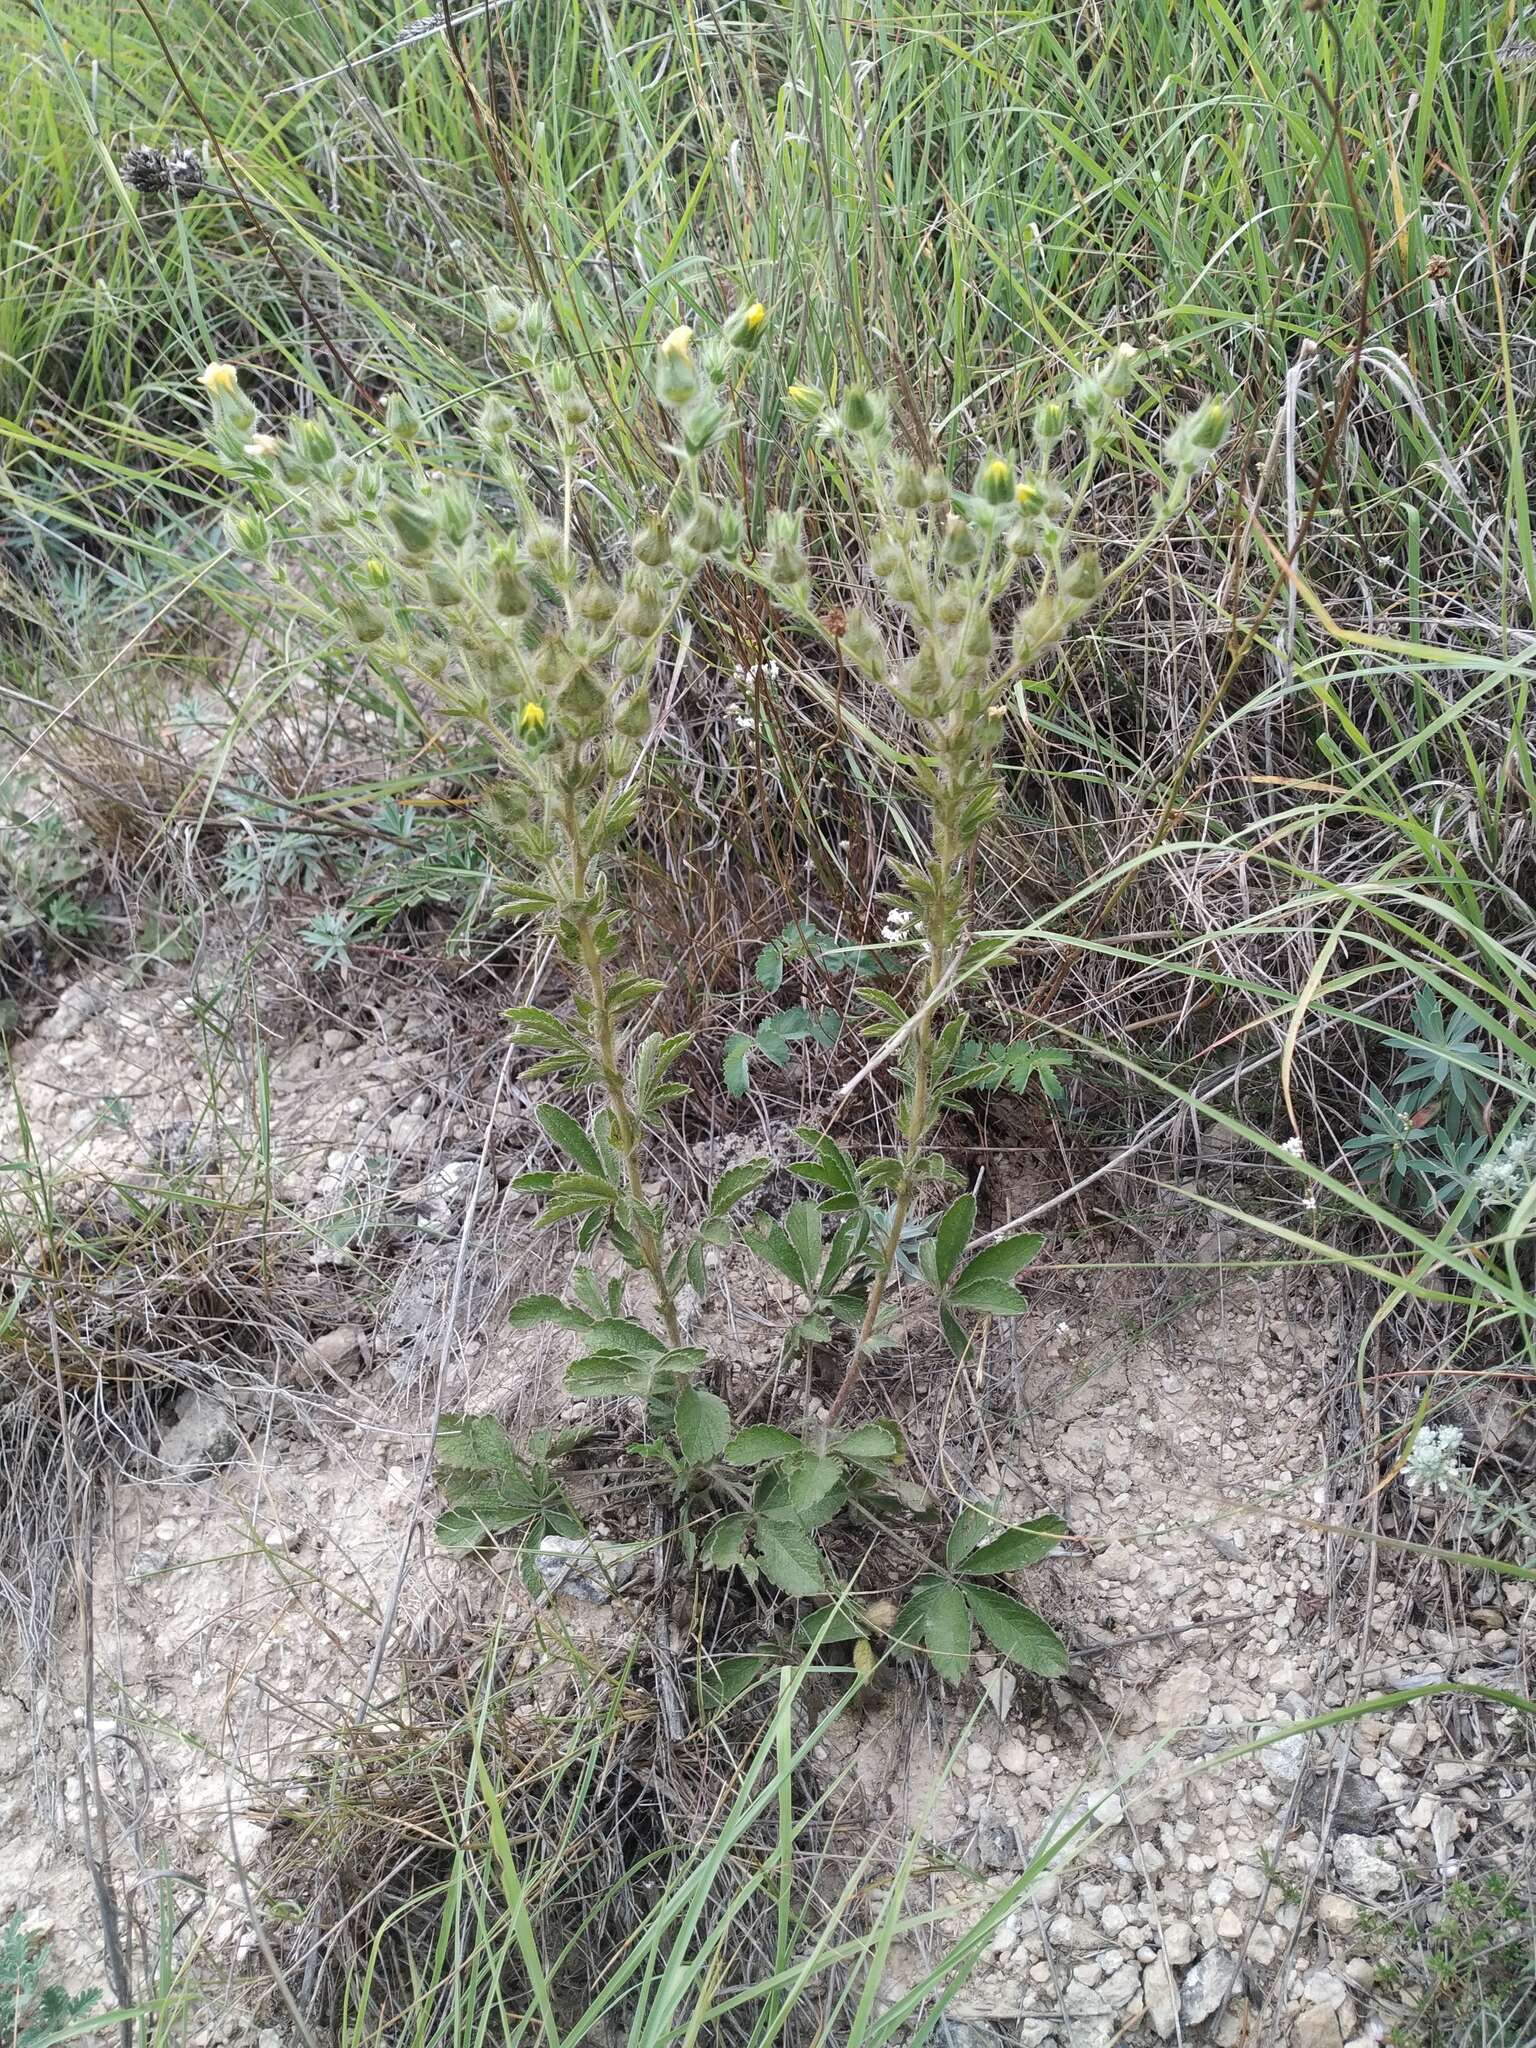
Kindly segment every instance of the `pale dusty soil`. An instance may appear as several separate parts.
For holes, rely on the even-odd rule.
[[[1492,1708],[1410,1709],[1212,1767],[1208,1759],[1259,1731],[1434,1672],[1519,1685],[1533,1611],[1510,1581],[1454,1624],[1416,1605],[1416,1580],[1328,1582],[1320,1412],[1336,1343],[1334,1303],[1304,1287],[1231,1275],[1148,1326],[1153,1272],[1092,1270],[1065,1235],[1048,1246],[1034,1288],[1038,1306],[972,1380],[937,1390],[910,1417],[919,1462],[937,1486],[1065,1513],[1073,1542],[1031,1579],[1031,1594],[1078,1651],[1071,1683],[984,1700],[908,1685],[836,1731],[824,1762],[853,1771],[872,1806],[983,1875],[941,1881],[957,1911],[997,1894],[1057,1816],[1095,1787],[1100,1827],[1007,1918],[958,2010],[1000,2030],[968,2039],[1098,2048],[1171,2036],[1176,1997],[1192,2038],[1333,2048],[1364,2035],[1378,2009],[1365,1915],[1446,1876],[1495,1823],[1513,1856],[1536,1827],[1516,1718]],[[313,1338],[338,1329],[335,1218],[361,1210],[405,1234],[390,1288],[285,1385],[219,1406],[184,1396],[169,1461],[119,1482],[102,1512],[93,1552],[94,1663],[87,1663],[79,1611],[66,1612],[50,1684],[30,1700],[15,1683],[0,1692],[1,1910],[49,1928],[72,1981],[101,1978],[85,1836],[138,1900],[167,1886],[205,1967],[231,1973],[253,1947],[244,1892],[271,1911],[262,1865],[270,1815],[350,1720],[388,1694],[401,1645],[446,1640],[506,1594],[493,1573],[433,1551],[427,1451],[432,1402],[496,1406],[515,1430],[556,1415],[560,1339],[508,1340],[495,1304],[548,1279],[503,1189],[536,1137],[517,1090],[503,1091],[456,1319],[448,1319],[459,1225],[497,1075],[458,1070],[436,1013],[397,1002],[323,1027],[264,1033],[276,1202],[316,1236]],[[258,1120],[252,1033],[227,1012],[214,1034],[184,974],[138,988],[78,983],[55,1020],[15,1051],[15,1080],[36,1151],[62,1187],[135,1172],[166,1132],[222,1161],[246,1155]],[[767,1369],[772,1301],[759,1270],[732,1262],[699,1331],[740,1363]],[[179,1476],[178,1459],[213,1423],[227,1438],[204,1476]],[[1334,1764],[1342,1815],[1327,1830],[1313,1762]],[[1240,1962],[1244,1982],[1207,2018],[1202,1986]],[[397,1587],[395,1630],[373,1689],[366,1677]],[[17,1113],[7,1104],[2,1156],[19,1156]],[[224,2032],[249,2031],[232,1994]],[[208,1118],[210,1060],[221,1111]]]

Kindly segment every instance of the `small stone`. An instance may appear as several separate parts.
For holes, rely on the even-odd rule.
[[[1195,1954],[1195,1938],[1193,1926],[1187,1919],[1179,1919],[1166,1924],[1163,1935],[1163,1952],[1169,1962],[1177,1967],[1184,1967],[1193,1961]]]
[[[993,1758],[991,1750],[980,1744],[971,1744],[967,1751],[966,1758],[967,1772],[974,1777],[984,1777],[989,1775],[992,1767]]]
[[[1315,1906],[1316,1917],[1320,1925],[1331,1934],[1346,1939],[1355,1933],[1361,1921],[1361,1908],[1355,1901],[1341,1894],[1329,1892],[1318,1896]]]
[[[1140,1990],[1142,1972],[1133,1960],[1127,1960],[1104,1978],[1099,1987],[1099,1993],[1105,2004],[1113,2010],[1118,2011],[1130,2003]]]
[[[1023,1775],[1028,1771],[1032,1756],[1025,1744],[1015,1738],[1003,1742],[997,1753],[997,1761],[1004,1770],[1014,1775]]]
[[[1245,1924],[1241,1916],[1229,1906],[1220,1915],[1216,1924],[1216,1929],[1219,1940],[1228,1944],[1236,1944],[1241,1942],[1243,1936]]]
[[[1355,1834],[1341,1834],[1334,1841],[1332,1854],[1335,1871],[1341,1884],[1359,1896],[1376,1899],[1385,1898],[1397,1890],[1399,1881],[1396,1869],[1380,1855],[1371,1840]]]
[[[1290,2039],[1293,2048],[1344,2048],[1345,2036],[1341,2027],[1338,2013],[1333,2007],[1318,2005],[1305,2009],[1293,2023]]]
[[[1307,1764],[1309,1744],[1306,1734],[1293,1734],[1268,1743],[1257,1753],[1260,1766],[1274,1782],[1288,1788],[1296,1783]]]
[[[1303,1781],[1297,1810],[1304,1819],[1320,1822],[1332,1803],[1333,1822],[1339,1829],[1358,1834],[1374,1831],[1379,1825],[1388,1797],[1385,1784],[1371,1781],[1356,1770],[1346,1770],[1338,1780],[1336,1804],[1333,1773],[1312,1773]]]
[[[1266,1880],[1263,1872],[1255,1866],[1246,1864],[1235,1867],[1231,1879],[1235,1893],[1246,1899],[1256,1900],[1262,1897],[1266,1889]]]
[[[1211,2018],[1229,1998],[1243,1994],[1246,1988],[1242,1969],[1236,1957],[1219,1946],[1212,1946],[1204,1951],[1182,1982],[1180,2000],[1180,2020],[1185,2027],[1194,2027]]]
[[[638,1563],[632,1546],[590,1539],[550,1535],[543,1538],[531,1560],[551,1592],[594,1604],[605,1604],[634,1573]]]
[[[1324,2007],[1336,2012],[1343,2004],[1348,1994],[1345,1981],[1326,1968],[1319,1968],[1309,1973],[1300,1986],[1300,1996],[1311,2007]]]
[[[367,1361],[369,1346],[367,1334],[360,1326],[343,1326],[319,1336],[303,1350],[302,1363],[310,1369],[337,1372]]]
[[[1422,1730],[1413,1721],[1403,1721],[1395,1725],[1388,1737],[1387,1746],[1395,1756],[1404,1761],[1414,1761],[1424,1753],[1426,1739]]]
[[[1160,2039],[1166,2040],[1174,2034],[1177,2025],[1178,2005],[1175,1983],[1166,1958],[1160,1958],[1146,1966],[1142,1978],[1142,1993],[1147,2020]]]

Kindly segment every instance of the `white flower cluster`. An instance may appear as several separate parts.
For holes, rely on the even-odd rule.
[[[1298,1160],[1303,1160],[1305,1156],[1305,1149],[1304,1142],[1299,1135],[1294,1134],[1284,1139],[1282,1148],[1286,1153]]]
[[[750,665],[736,664],[732,671],[732,680],[739,690],[747,691],[761,683],[772,686],[779,682],[782,672],[778,660],[770,659],[764,662]]]
[[[914,917],[912,912],[901,908],[893,908],[887,912],[881,933],[882,940],[886,942],[897,942],[905,940],[912,935]]]
[[[1510,1139],[1498,1155],[1484,1161],[1473,1176],[1481,1204],[1484,1208],[1510,1208],[1521,1202],[1536,1182],[1536,1116],[1532,1116]]]
[[[1463,1431],[1454,1425],[1426,1425],[1419,1428],[1408,1450],[1403,1467],[1403,1475],[1411,1492],[1449,1492],[1458,1489],[1466,1477],[1456,1455],[1463,1442]]]

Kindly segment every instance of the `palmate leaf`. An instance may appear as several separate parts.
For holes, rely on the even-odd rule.
[[[1059,1516],[1049,1514],[1032,1519],[1029,1523],[1002,1527],[991,1525],[996,1532],[972,1549],[959,1551],[957,1555],[947,1555],[947,1562],[966,1576],[985,1576],[1017,1570],[1039,1561],[1057,1547],[1067,1525]]]

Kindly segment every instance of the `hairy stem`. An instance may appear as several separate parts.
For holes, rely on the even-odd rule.
[[[572,920],[590,1001],[592,1042],[609,1113],[611,1142],[623,1162],[631,1206],[631,1226],[645,1271],[650,1278],[669,1343],[676,1348],[683,1341],[676,1297],[669,1283],[665,1251],[644,1192],[642,1165],[642,1131],[620,1060],[618,1027],[610,1002],[608,979],[593,915],[585,907],[573,908]],[[573,901],[584,907],[591,863],[575,793],[566,794],[560,816],[570,852]]]

